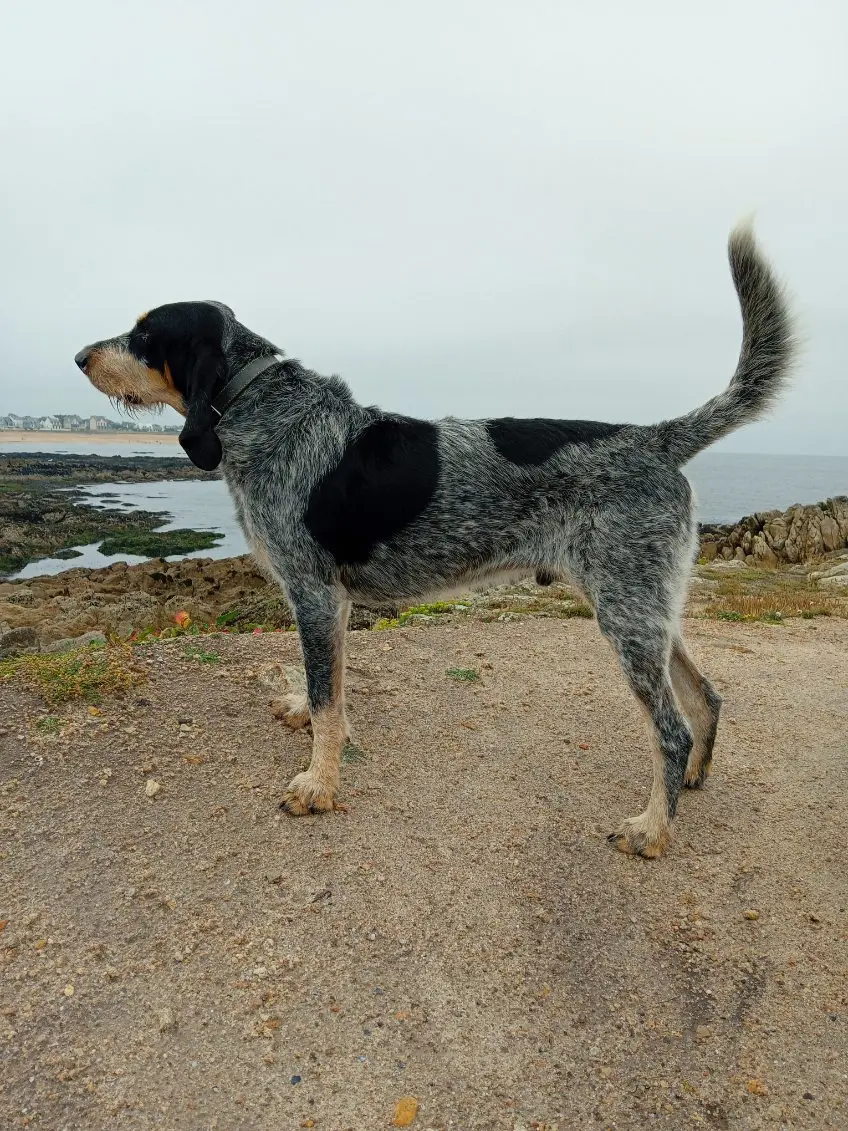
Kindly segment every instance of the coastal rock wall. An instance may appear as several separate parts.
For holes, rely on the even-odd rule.
[[[708,562],[718,558],[726,560],[736,559],[754,566],[776,566],[782,563],[798,564],[813,561],[826,554],[848,546],[848,496],[838,496],[820,503],[808,505],[797,504],[783,512],[776,510],[755,514],[729,525],[704,525],[700,526],[701,558]]]

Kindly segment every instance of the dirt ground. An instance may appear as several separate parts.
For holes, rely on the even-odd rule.
[[[651,768],[644,723],[592,621],[576,619],[457,624],[350,634],[350,713],[358,745],[342,771],[347,813],[302,820],[281,816],[276,803],[308,754],[308,740],[273,721],[258,671],[271,660],[298,661],[294,635],[203,637],[205,661],[179,640],[139,649],[150,680],[96,716],[74,707],[54,726],[36,698],[4,686],[0,730],[0,959],[0,1122],[6,1127],[367,1130],[389,1127],[402,1096],[419,1101],[413,1128],[477,1131],[584,1128],[848,1128],[848,758],[848,621],[821,618],[784,624],[686,622],[692,653],[726,698],[714,772],[704,791],[683,797],[672,851],[658,863],[622,856],[605,843],[606,831],[645,806]],[[479,669],[480,682],[460,683],[445,674],[451,668]]]

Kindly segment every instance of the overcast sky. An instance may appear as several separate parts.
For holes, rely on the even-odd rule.
[[[315,369],[342,374],[359,400],[418,415],[534,415],[648,422],[691,409],[728,383],[738,352],[741,325],[726,262],[726,235],[739,217],[754,211],[759,238],[795,297],[806,344],[794,389],[771,419],[724,441],[734,451],[848,454],[848,325],[848,4],[841,0],[720,0],[702,6],[673,0],[613,0],[368,2],[44,0],[3,5],[0,136],[0,413],[111,412],[72,364],[83,344],[128,329],[139,313],[163,302],[213,297],[231,304],[242,321]]]

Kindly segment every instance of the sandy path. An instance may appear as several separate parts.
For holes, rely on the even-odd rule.
[[[181,643],[155,646],[149,654],[150,682],[132,699],[56,738],[34,738],[8,714],[0,737],[3,957],[0,1116],[5,1127],[376,1130],[390,1125],[396,1100],[408,1094],[421,1100],[415,1128],[522,1131],[532,1128],[848,1128],[848,880],[846,874],[848,754],[848,623],[834,619],[777,626],[688,622],[691,651],[727,699],[714,774],[704,792],[683,798],[674,848],[660,863],[622,857],[607,846],[603,833],[646,800],[650,770],[643,724],[592,622],[531,620],[351,634],[351,715],[366,759],[343,769],[348,814],[302,821],[279,817],[274,803],[307,752],[306,738],[284,732],[266,711],[267,692],[250,672],[268,660],[297,658],[291,635],[210,639],[220,665],[186,659]],[[444,675],[453,666],[482,668],[482,684],[458,684]],[[150,776],[163,786],[153,801],[143,791]],[[15,712],[33,704],[3,691]]]

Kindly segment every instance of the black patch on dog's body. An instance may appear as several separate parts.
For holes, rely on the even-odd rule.
[[[489,420],[486,425],[489,436],[502,457],[517,465],[526,466],[537,466],[543,464],[567,444],[589,444],[613,435],[621,429],[623,425],[589,421],[573,421],[539,418],[518,418],[506,417]]]
[[[421,515],[434,497],[439,474],[438,428],[430,422],[393,415],[379,418],[365,428],[346,448],[338,465],[317,483],[310,496],[305,515],[306,526],[317,542],[332,555],[340,566],[366,562],[376,544],[388,541]]]

